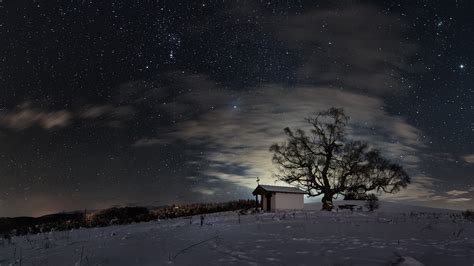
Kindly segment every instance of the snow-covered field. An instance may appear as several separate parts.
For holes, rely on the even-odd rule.
[[[127,225],[14,237],[11,244],[0,245],[0,265],[205,265],[452,265],[474,265],[474,224],[459,217],[459,212],[402,205],[382,202],[381,210],[373,213],[362,211],[320,212],[318,204],[307,204],[305,211],[240,215],[234,212],[212,214],[206,215],[203,226],[200,225],[200,216]]]

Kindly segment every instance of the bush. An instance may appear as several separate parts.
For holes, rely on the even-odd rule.
[[[380,205],[378,197],[374,194],[370,194],[368,195],[367,196],[367,200],[365,204],[365,206],[369,211],[373,211],[379,208]]]
[[[344,199],[342,200],[368,200],[368,195],[365,193],[352,192],[348,192],[348,193],[344,195]]]
[[[116,207],[112,208],[106,209],[97,213],[92,216],[92,220],[91,222],[92,226],[105,226],[115,224],[126,224],[134,222],[145,221],[149,221],[149,212],[148,208],[142,207],[123,207],[119,208]]]
[[[159,219],[167,219],[188,216],[219,212],[232,211],[243,210],[247,210],[255,208],[255,200],[237,200],[239,201],[234,201],[222,203],[199,203],[184,205],[175,205],[162,208],[152,211],[155,216]]]
[[[474,223],[474,210],[467,210],[463,212],[462,213],[463,217],[468,220],[471,221],[473,221]]]

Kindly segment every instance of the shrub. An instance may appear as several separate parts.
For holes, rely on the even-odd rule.
[[[365,193],[352,192],[348,192],[348,193],[344,195],[344,199],[342,200],[366,200],[368,199],[368,195]]]
[[[365,206],[369,211],[373,211],[379,208],[380,205],[378,197],[374,194],[369,194],[368,196],[367,194],[367,199],[365,205]]]
[[[462,213],[463,217],[468,220],[471,221],[473,221],[474,223],[474,210],[467,210],[463,212]]]
[[[150,220],[146,218],[148,218],[149,214],[149,210],[144,207],[123,207],[119,208],[115,207],[113,208],[105,209],[92,216],[92,226],[104,226],[114,224],[125,224],[134,222],[145,221]]]

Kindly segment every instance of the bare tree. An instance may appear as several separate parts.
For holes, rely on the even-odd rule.
[[[410,181],[409,177],[400,165],[393,163],[382,157],[378,150],[370,148],[368,143],[346,139],[345,128],[349,119],[345,114],[343,109],[335,108],[319,113],[312,117],[305,118],[311,127],[310,135],[300,129],[293,131],[288,127],[284,129],[287,139],[285,143],[271,145],[270,150],[273,154],[273,162],[280,172],[275,176],[280,180],[296,186],[303,190],[311,197],[322,195],[323,210],[332,210],[333,206],[332,200],[339,195],[345,195],[349,193],[364,193],[370,191],[393,193],[405,188]]]

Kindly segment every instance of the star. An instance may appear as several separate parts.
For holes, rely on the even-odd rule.
[[[460,69],[464,69],[465,67],[465,65],[464,64],[460,64],[459,67]]]

